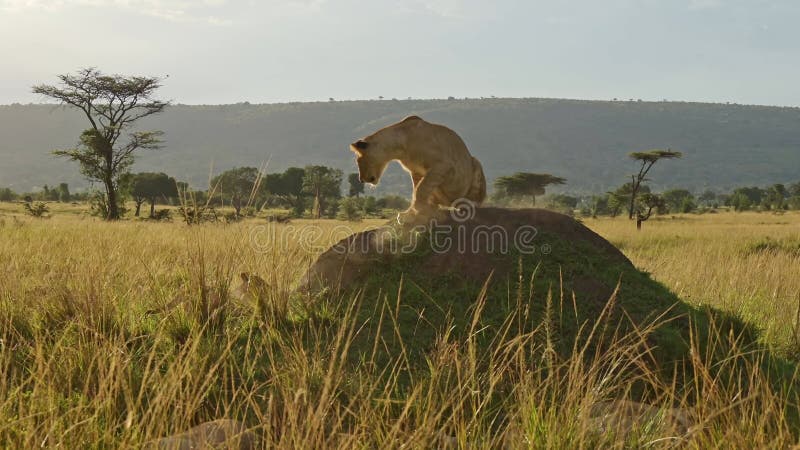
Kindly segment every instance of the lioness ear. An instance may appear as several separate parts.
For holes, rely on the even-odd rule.
[[[359,140],[350,145],[355,149],[361,151],[365,150],[368,146],[367,142],[363,140]]]
[[[249,280],[249,276],[247,272],[243,272],[241,273],[240,274],[240,278],[241,278],[243,282],[247,283]]]

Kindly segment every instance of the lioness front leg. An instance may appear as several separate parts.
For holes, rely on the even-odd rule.
[[[424,224],[435,218],[439,217],[440,213],[438,206],[434,200],[434,191],[444,182],[445,178],[446,170],[438,170],[434,169],[429,171],[426,175],[417,181],[416,177],[413,177],[415,186],[411,205],[408,210],[398,215],[398,221],[402,224]]]

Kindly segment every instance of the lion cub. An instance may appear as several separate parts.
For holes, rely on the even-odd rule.
[[[452,130],[444,126],[430,123],[416,116],[411,116],[401,121],[384,128],[351,144],[350,149],[355,153],[361,182],[374,185],[378,183],[389,162],[397,160],[411,176],[413,184],[413,197],[411,207],[397,217],[400,223],[420,224],[439,216],[439,206],[452,207],[456,200],[468,200],[479,206],[486,198],[486,182],[481,163],[471,155],[462,139]]]
[[[221,290],[208,285],[202,286],[206,290],[210,309],[215,310],[227,304],[227,299],[232,298],[238,300],[243,303],[251,303],[255,304],[266,296],[270,286],[265,280],[257,275],[247,272],[243,272],[239,274],[241,282],[237,287],[231,289],[228,283],[224,283],[225,289]],[[147,310],[145,314],[151,314],[166,313],[171,311],[178,306],[182,306],[187,310],[191,310],[193,302],[190,302],[191,296],[180,295],[165,305],[155,308]]]
[[[254,274],[246,272],[241,272],[239,276],[241,280],[241,284],[232,291],[233,297],[243,302],[250,302],[254,303],[259,299],[266,295],[270,286],[264,279]]]

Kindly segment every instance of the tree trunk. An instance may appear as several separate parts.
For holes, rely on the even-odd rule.
[[[107,194],[107,206],[108,212],[106,220],[111,221],[120,219],[120,214],[117,202],[117,192],[114,183],[113,156],[113,150],[111,144],[106,140],[108,148],[104,150],[104,167],[103,174],[104,182]]]
[[[108,177],[104,182],[106,188],[107,194],[107,215],[106,220],[111,221],[120,219],[119,209],[117,203],[117,192],[112,180]]]
[[[155,216],[155,198],[151,198],[150,201],[150,218],[156,217]]]
[[[316,218],[319,219],[321,218],[321,210],[322,208],[320,196],[320,190],[318,187],[315,192],[315,196],[316,208],[317,209],[316,214]]]
[[[137,199],[135,202],[135,217],[139,217],[140,215],[140,209],[143,202]]]
[[[640,231],[641,231],[642,226],[642,222],[643,222],[642,218],[637,216],[636,222],[637,230]]]
[[[634,219],[634,212],[635,200],[639,187],[635,177],[633,175],[632,177],[631,194],[629,210],[629,219]]]
[[[237,218],[240,217],[241,205],[241,199],[238,197],[233,197],[232,200],[232,206],[233,206],[235,210],[235,214]]]

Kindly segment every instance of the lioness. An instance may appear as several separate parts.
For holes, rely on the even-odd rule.
[[[486,198],[486,182],[480,162],[471,155],[462,139],[452,130],[444,126],[430,123],[416,116],[410,116],[399,122],[384,128],[351,144],[350,148],[356,155],[360,180],[364,183],[377,184],[390,161],[397,160],[411,176],[414,188],[412,204],[408,210],[398,216],[399,223],[424,223],[438,215],[439,206],[451,207],[456,200],[464,199],[480,205]]]

